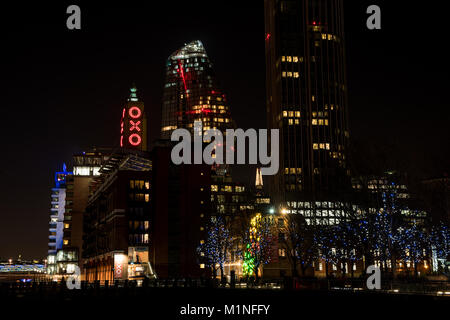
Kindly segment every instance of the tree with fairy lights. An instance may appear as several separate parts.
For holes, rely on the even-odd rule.
[[[283,224],[279,229],[280,234],[278,238],[278,242],[282,248],[286,249],[286,254],[291,266],[291,272],[294,277],[298,276],[298,272],[297,268],[299,265],[304,277],[307,268],[312,266],[312,264],[316,256],[316,249],[314,239],[314,230],[312,226],[307,224],[303,216],[298,214],[288,214],[283,216]]]
[[[206,240],[197,248],[202,261],[204,261],[206,265],[212,269],[213,276],[214,280],[217,276],[217,266],[219,269],[222,280],[224,276],[224,264],[229,262],[229,255],[227,254],[232,245],[232,239],[230,236],[230,231],[225,217],[218,215],[212,217],[206,228],[207,232]]]
[[[257,283],[259,275],[258,273],[260,266],[269,263],[271,257],[273,241],[272,234],[272,224],[270,220],[259,213],[249,220],[249,227],[244,238],[244,247],[242,251],[243,265],[243,272],[245,276],[254,276]]]
[[[352,279],[354,275],[353,265],[363,257],[361,253],[364,249],[364,243],[367,234],[365,229],[366,225],[364,220],[359,219],[350,212],[346,218],[345,218],[337,225],[334,228],[339,235],[338,239],[335,240],[337,249],[340,254],[336,256],[340,259],[340,264],[342,267],[342,273],[345,277],[346,273],[351,273]]]
[[[336,266],[341,258],[341,252],[338,247],[339,245],[339,237],[338,228],[334,225],[319,225],[321,226],[316,226],[316,230],[314,236],[314,240],[317,246],[317,257],[325,261],[325,269],[326,277],[329,278],[329,265]]]
[[[408,273],[407,265],[413,264],[414,269],[414,276],[417,277],[418,273],[418,264],[426,259],[429,253],[428,250],[429,248],[427,235],[423,228],[418,225],[416,221],[413,221],[412,224],[406,224],[398,229],[396,235],[396,241],[398,245],[401,250],[399,250],[399,257],[404,263]]]
[[[398,225],[400,221],[400,209],[398,205],[395,185],[393,182],[388,190],[382,193],[383,207],[372,217],[371,222],[370,235],[373,248],[373,259],[378,260],[382,269],[386,272],[388,269],[390,261],[392,270],[395,276],[395,270],[397,258],[401,253],[402,249],[400,243],[397,241]]]
[[[430,242],[431,248],[437,260],[438,264],[438,271],[446,271],[445,261],[450,260],[450,230],[449,226],[441,222],[432,228],[430,236]]]

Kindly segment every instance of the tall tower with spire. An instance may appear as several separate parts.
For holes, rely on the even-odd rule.
[[[257,190],[263,189],[263,182],[261,170],[262,169],[258,168],[256,170],[256,175],[255,186]]]
[[[135,149],[143,151],[147,151],[147,120],[144,108],[144,103],[138,99],[136,86],[134,84],[130,89],[130,95],[122,111],[120,130],[120,147],[128,149]]]

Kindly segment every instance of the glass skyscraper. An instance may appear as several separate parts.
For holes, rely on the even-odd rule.
[[[277,175],[273,176],[269,184],[275,203],[286,207],[294,213],[320,209],[327,211],[343,198],[343,194],[350,184],[346,153],[349,135],[347,116],[347,94],[343,18],[343,0],[301,0],[291,1],[265,0],[265,32],[268,128],[280,129],[280,169]]]
[[[203,130],[216,129],[224,130],[233,127],[229,107],[224,93],[219,89],[213,67],[208,57],[204,47],[201,41],[197,40],[187,44],[169,56],[166,66],[166,79],[163,97],[161,132],[161,138],[170,139],[172,131],[178,128],[185,128],[193,131],[194,121],[202,120]]]

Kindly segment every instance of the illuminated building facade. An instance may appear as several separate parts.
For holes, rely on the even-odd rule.
[[[120,147],[127,149],[134,149],[143,151],[147,151],[147,119],[144,108],[144,103],[137,98],[137,90],[134,85],[130,90],[130,95],[125,106],[122,111],[120,126]]]
[[[83,234],[83,219],[86,206],[90,191],[90,185],[95,177],[100,176],[100,168],[102,164],[108,157],[112,150],[106,148],[100,149],[96,147],[91,150],[73,155],[73,171],[66,176],[65,185],[66,185],[64,215],[62,225],[62,241],[61,246],[57,251],[56,255],[49,257],[49,270],[52,269],[50,265],[55,264],[54,273],[61,275],[73,272],[74,266],[79,265],[82,252]]]
[[[49,241],[49,247],[48,254],[56,254],[57,250],[62,248],[63,244],[63,225],[65,209],[66,193],[66,177],[72,173],[68,172],[65,163],[63,166],[63,171],[57,172],[55,174],[55,185],[52,189],[51,198],[50,228]]]
[[[270,180],[271,195],[278,206],[287,207],[293,214],[303,210],[320,210],[327,222],[330,211],[333,219],[345,206],[336,199],[342,199],[342,191],[350,188],[349,172],[347,166],[346,153],[349,135],[347,120],[347,93],[345,65],[343,18],[343,3],[339,0],[305,0],[287,1],[265,0],[265,31],[268,128],[280,130],[280,171]]]
[[[48,253],[48,259],[49,265],[48,270],[50,274],[56,272],[56,267],[55,260],[57,251],[63,248],[63,234],[65,210],[66,196],[66,179],[72,173],[67,171],[65,163],[63,166],[63,170],[55,173],[55,184],[51,191],[51,204],[50,215],[49,230]]]
[[[217,128],[223,131],[227,128],[232,128],[233,126],[231,117],[225,94],[219,89],[213,67],[208,57],[204,47],[201,41],[197,40],[191,42],[173,53],[167,60],[166,69],[166,79],[163,98],[161,130],[161,137],[164,139],[170,139],[172,131],[178,128],[184,128],[193,130],[194,121],[202,121],[204,131],[205,130]]]
[[[107,281],[135,279],[140,280],[152,274],[149,255],[151,206],[153,201],[151,195],[151,184],[152,164],[147,154],[137,151],[133,154],[126,152],[119,152],[109,155],[108,160],[101,166],[100,174],[91,184],[91,194],[87,203],[83,225],[83,274],[86,281]]]
[[[382,210],[386,210],[391,214],[395,215],[404,222],[413,223],[417,223],[420,225],[426,225],[430,217],[423,208],[423,204],[419,201],[418,195],[410,192],[408,188],[408,180],[406,175],[395,171],[388,171],[381,175],[361,176],[352,178],[352,186],[356,194],[355,201],[355,210],[362,211],[372,214]],[[362,196],[365,201],[361,201]]]

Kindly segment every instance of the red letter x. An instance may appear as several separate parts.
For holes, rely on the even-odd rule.
[[[133,131],[135,128],[139,133],[141,130],[139,127],[139,126],[141,122],[142,121],[138,121],[135,123],[134,121],[130,120],[130,126],[131,124],[130,131]]]

